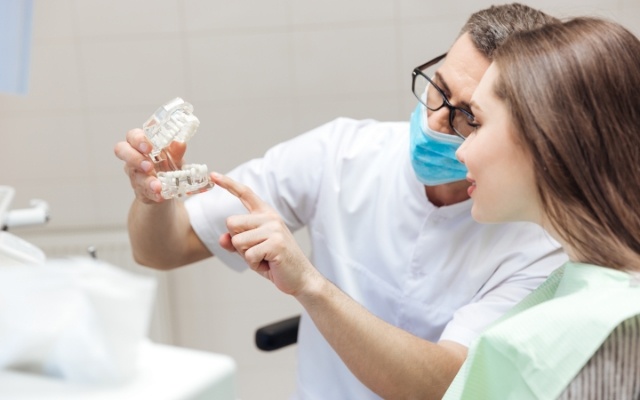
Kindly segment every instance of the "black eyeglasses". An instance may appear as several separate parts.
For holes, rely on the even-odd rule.
[[[415,68],[412,73],[412,90],[417,99],[431,111],[437,111],[444,107],[449,108],[449,124],[454,133],[465,140],[475,129],[469,124],[474,122],[474,117],[472,113],[462,108],[452,105],[442,89],[432,81],[430,77],[434,76],[438,68],[437,64],[445,58],[447,54],[447,52],[422,65]],[[423,98],[426,94],[426,100]]]

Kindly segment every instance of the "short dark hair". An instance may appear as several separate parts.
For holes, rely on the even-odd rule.
[[[549,23],[559,22],[559,20],[541,11],[519,3],[511,3],[513,4],[495,5],[472,14],[462,28],[460,34],[469,33],[472,41],[477,49],[489,59],[492,59],[494,51],[514,32],[525,31],[537,28]]]

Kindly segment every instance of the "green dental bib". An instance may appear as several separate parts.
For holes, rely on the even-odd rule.
[[[627,319],[640,314],[640,283],[637,276],[611,269],[586,264],[568,263],[551,275],[547,281],[488,329],[471,345],[468,357],[444,397],[445,400],[460,399],[476,400],[481,399],[552,399],[557,398],[617,326]]]

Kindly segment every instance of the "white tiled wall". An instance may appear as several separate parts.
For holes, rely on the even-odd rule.
[[[30,90],[26,97],[0,94],[0,129],[3,138],[0,153],[1,184],[13,185],[18,191],[13,206],[24,207],[31,198],[44,198],[50,203],[52,217],[47,231],[100,228],[123,228],[132,195],[121,164],[113,154],[113,147],[131,127],[139,127],[159,105],[178,95],[193,103],[202,125],[187,154],[187,159],[224,172],[247,158],[259,156],[272,145],[339,116],[406,121],[415,103],[409,89],[411,68],[446,50],[469,13],[494,3],[487,0],[430,1],[426,0],[79,0],[34,0],[35,7]],[[262,323],[296,312],[298,306],[254,274],[235,274],[213,261],[172,272],[177,344],[228,353],[240,362],[240,394],[243,399],[283,398],[292,386],[293,348],[278,354],[260,354],[251,347],[253,329]],[[614,18],[640,35],[640,5],[637,0],[539,0],[523,2],[561,16],[586,13]],[[265,395],[265,388],[275,388],[271,396]]]

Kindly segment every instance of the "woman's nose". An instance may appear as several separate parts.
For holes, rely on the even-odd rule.
[[[468,141],[466,140],[462,142],[462,143],[457,149],[455,154],[457,159],[463,164],[465,164],[465,159],[466,149]]]

